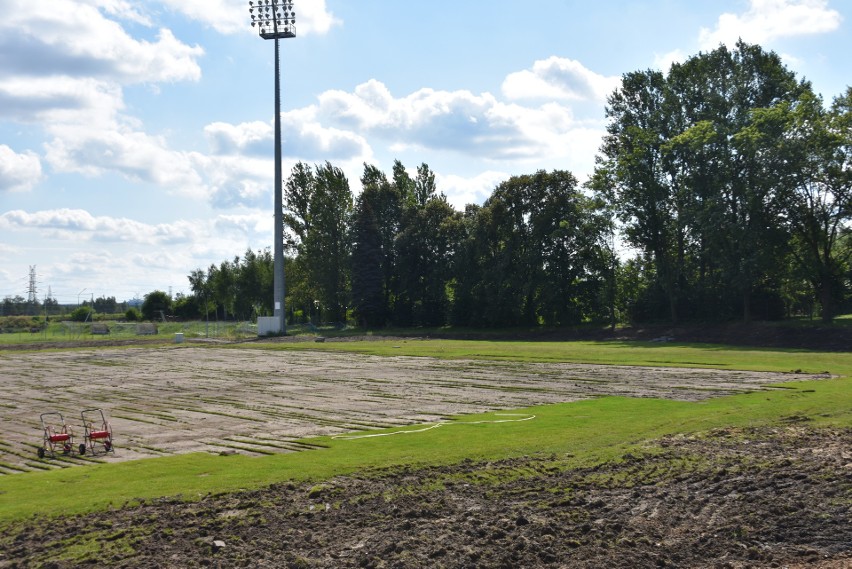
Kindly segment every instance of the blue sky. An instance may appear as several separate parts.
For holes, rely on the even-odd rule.
[[[28,296],[30,266],[36,266],[38,300],[50,293],[62,304],[104,295],[126,300],[157,290],[187,292],[189,271],[272,245],[273,111],[273,42],[261,40],[250,26],[247,0],[0,0],[0,297]],[[344,169],[356,194],[365,161],[389,173],[396,158],[412,172],[424,161],[436,172],[438,187],[457,208],[482,201],[507,177],[543,169],[570,169],[582,182],[591,171],[605,125],[605,99],[625,72],[657,68],[741,38],[775,52],[829,102],[852,82],[852,3],[848,0],[533,0],[524,3],[504,1],[294,0],[298,36],[281,42],[285,175],[297,160],[318,164],[327,160]]]

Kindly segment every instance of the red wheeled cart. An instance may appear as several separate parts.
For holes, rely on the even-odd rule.
[[[53,459],[58,451],[65,455],[69,455],[74,451],[73,432],[66,424],[63,415],[58,412],[43,413],[40,416],[43,429],[43,445],[37,449],[39,458],[44,458],[47,454]],[[81,444],[79,448],[80,455],[85,452],[85,445]]]
[[[114,451],[112,440],[112,429],[104,414],[102,409],[96,408],[83,410],[81,413],[82,422],[84,427],[84,444],[80,445],[82,455],[87,446],[92,454],[103,454]]]

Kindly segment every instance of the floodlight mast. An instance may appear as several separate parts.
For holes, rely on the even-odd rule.
[[[274,126],[275,148],[274,217],[274,265],[273,269],[274,305],[273,315],[280,334],[286,334],[285,292],[286,292],[283,245],[283,220],[281,124],[280,71],[279,39],[296,38],[295,15],[293,8],[293,0],[251,0],[248,5],[252,20],[251,25],[258,28],[259,36],[264,39],[275,39],[275,103]]]

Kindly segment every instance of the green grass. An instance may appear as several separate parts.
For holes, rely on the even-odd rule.
[[[336,475],[403,466],[420,466],[457,463],[465,459],[490,461],[519,456],[564,456],[569,466],[585,466],[616,459],[631,449],[668,434],[706,431],[713,428],[754,426],[806,420],[815,425],[852,427],[852,354],[733,349],[729,348],[629,343],[536,343],[524,342],[412,341],[317,344],[309,348],[355,351],[362,353],[533,361],[579,361],[633,365],[677,365],[741,369],[829,371],[844,378],[787,385],[780,389],[714,399],[700,403],[614,397],[513,411],[535,419],[508,423],[504,412],[456,418],[452,423],[421,432],[350,440],[317,438],[304,441],[320,448],[299,453],[258,457],[193,454],[0,477],[0,523],[41,515],[75,514],[165,496],[181,496],[189,501],[206,495],[259,487],[284,481],[320,483]],[[291,349],[287,344],[268,344],[266,348]],[[411,427],[369,433],[417,430]]]
[[[455,340],[413,340],[399,339],[358,342],[297,343],[252,343],[247,346],[258,349],[289,350],[316,350],[354,353],[381,356],[409,356],[448,359],[469,359],[528,362],[565,362],[639,366],[664,366],[773,371],[790,371],[799,370],[815,373],[826,371],[843,375],[852,375],[852,353],[826,353],[801,350],[778,350],[754,348],[735,348],[728,346],[622,341],[592,342],[554,342]]]
[[[253,339],[257,337],[256,327],[252,327],[249,323],[239,322],[218,323],[214,322],[207,324],[201,321],[156,323],[158,334],[151,336],[137,335],[137,323],[110,321],[102,322],[109,327],[110,334],[91,334],[91,323],[85,323],[52,321],[46,329],[35,332],[17,332],[0,334],[0,345],[42,344],[56,342],[102,342],[120,340],[142,340],[155,343],[174,342],[174,334],[183,333],[187,339],[198,338],[216,338],[234,340]]]

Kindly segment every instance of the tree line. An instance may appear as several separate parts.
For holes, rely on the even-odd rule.
[[[19,315],[42,316],[64,316],[79,308],[85,307],[92,312],[111,314],[119,313],[127,310],[128,306],[127,302],[118,302],[114,296],[107,297],[103,296],[89,300],[83,300],[81,304],[60,304],[58,300],[49,295],[40,300],[31,301],[19,295],[12,296],[6,295],[0,304],[0,316]]]
[[[559,170],[515,176],[498,185],[484,203],[457,211],[436,188],[434,171],[422,163],[413,178],[398,160],[389,175],[366,163],[360,180],[363,192],[354,196],[344,172],[332,164],[296,164],[284,184],[284,210],[288,320],[338,323],[354,319],[360,326],[565,326],[588,322],[774,318],[817,313],[827,322],[847,307],[851,248],[848,236],[852,189],[852,88],[826,106],[807,81],[798,79],[774,53],[740,42],[733,50],[723,46],[672,66],[668,73],[651,70],[627,73],[606,103],[607,130],[592,178],[582,186],[570,172]],[[205,313],[242,318],[272,313],[272,258],[269,251],[248,251],[242,256],[188,275],[193,294],[185,303]]]
[[[657,71],[632,72],[623,76],[622,85],[609,99],[607,135],[602,146],[599,166],[590,185],[608,204],[620,222],[626,240],[641,252],[642,270],[649,276],[670,320],[739,313],[745,321],[755,316],[778,317],[797,304],[819,309],[823,320],[830,321],[844,303],[849,277],[849,227],[852,185],[852,89],[847,88],[827,109],[806,80],[798,80],[775,53],[741,42],[732,50],[722,47],[673,66],[667,75]]]
[[[300,162],[293,169],[284,187],[284,221],[288,231],[286,263],[288,319],[292,322],[304,321],[341,323],[352,319],[363,327],[402,326],[464,326],[567,325],[608,318],[614,292],[613,273],[616,262],[611,240],[611,223],[600,200],[586,195],[573,175],[561,170],[513,177],[499,185],[482,206],[468,205],[463,213],[455,210],[436,188],[434,172],[423,163],[412,178],[400,161],[395,162],[390,177],[372,165],[365,165],[361,181],[363,191],[355,198],[343,171],[330,163],[312,166]],[[189,277],[194,299],[209,299],[210,309],[238,317],[271,313],[272,287],[272,260],[268,249],[201,270],[197,268]]]

